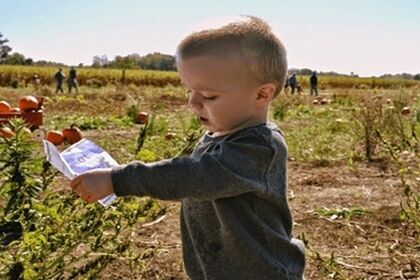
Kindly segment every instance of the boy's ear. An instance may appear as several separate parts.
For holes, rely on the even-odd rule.
[[[261,85],[258,89],[256,99],[259,103],[270,103],[273,98],[276,90],[276,86],[272,83],[268,83]]]

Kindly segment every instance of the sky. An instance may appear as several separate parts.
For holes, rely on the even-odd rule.
[[[308,68],[319,71],[333,71],[346,74],[354,73],[363,76],[376,76],[387,73],[393,74],[406,72],[413,74],[420,73],[420,0],[288,0],[171,0],[0,0],[0,33],[9,40],[8,44],[13,50],[33,59],[60,62],[70,65],[86,64],[90,65],[94,56],[105,55],[111,60],[117,55],[126,55],[136,53],[142,55],[157,52],[174,55],[178,43],[191,32],[220,25],[240,15],[251,15],[259,17],[267,22],[287,48],[289,68]]]

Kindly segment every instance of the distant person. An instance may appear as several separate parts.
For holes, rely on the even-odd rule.
[[[58,68],[58,70],[55,74],[54,76],[56,84],[56,89],[55,93],[58,93],[60,91],[62,93],[64,93],[62,86],[63,80],[64,82],[65,74],[63,72],[62,68]]]
[[[291,90],[291,95],[293,95],[297,86],[297,81],[296,74],[292,74],[292,75],[288,80],[288,85],[290,86]]]
[[[69,76],[67,81],[68,85],[69,93],[71,93],[73,86],[76,90],[77,93],[78,91],[78,85],[76,77],[76,69],[73,67],[71,67],[69,72]]]
[[[311,76],[310,79],[310,95],[313,95],[313,93],[316,97],[318,95],[317,84],[318,84],[318,80],[316,72],[314,71]]]

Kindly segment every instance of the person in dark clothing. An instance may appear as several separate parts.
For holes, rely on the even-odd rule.
[[[297,81],[296,74],[292,74],[292,76],[288,79],[288,83],[291,89],[291,95],[293,95],[295,90],[297,86]]]
[[[315,94],[317,97],[318,93],[318,92],[317,88],[318,80],[316,72],[313,72],[310,78],[310,87],[311,87],[310,91],[310,95],[311,95]]]
[[[76,71],[74,67],[71,67],[71,68],[69,72],[69,77],[67,81],[68,85],[69,93],[71,93],[73,86],[76,90],[77,93],[78,91],[78,84],[76,78]]]
[[[55,73],[54,77],[56,84],[56,89],[55,93],[58,93],[60,91],[62,93],[64,93],[62,86],[63,80],[64,82],[65,75],[62,70],[62,68],[59,68],[57,72]]]
[[[94,202],[113,193],[117,196],[148,196],[165,200],[176,200],[181,201],[180,222],[185,272],[191,280],[232,279],[248,280],[261,279],[302,280],[305,266],[305,244],[292,236],[293,222],[287,199],[287,147],[284,136],[280,129],[268,119],[268,110],[271,103],[283,88],[286,77],[287,66],[286,49],[264,21],[254,17],[248,19],[221,27],[191,34],[182,41],[177,49],[177,67],[182,81],[189,95],[188,102],[194,114],[207,131],[202,136],[191,154],[151,163],[136,161],[109,169],[92,170],[78,176],[71,181],[70,186],[85,202]],[[258,63],[258,67],[246,67],[250,63]]]

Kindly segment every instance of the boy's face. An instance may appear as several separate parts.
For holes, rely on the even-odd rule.
[[[206,55],[183,59],[178,62],[178,68],[182,81],[189,93],[189,103],[194,113],[199,119],[202,125],[206,127],[210,132],[226,133],[236,129],[264,122],[261,112],[261,108],[257,106],[257,100],[258,85],[245,78],[245,72],[244,67],[239,58],[224,58]]]

